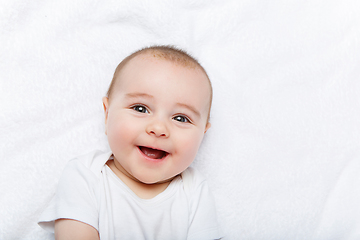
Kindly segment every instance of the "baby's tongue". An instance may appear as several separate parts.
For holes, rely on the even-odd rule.
[[[156,159],[160,159],[164,157],[165,153],[164,151],[154,149],[145,147],[140,147],[140,149],[144,154],[150,158]]]

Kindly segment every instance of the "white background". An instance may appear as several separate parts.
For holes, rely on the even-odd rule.
[[[107,146],[104,130],[101,98],[105,94],[116,65],[126,56],[137,49],[154,44],[171,44],[185,49],[196,57],[208,72],[214,86],[214,98],[211,119],[212,127],[208,132],[194,165],[208,178],[217,202],[220,221],[228,239],[360,239],[360,96],[360,0],[266,1],[206,0],[154,1],[76,0],[46,1],[0,0],[0,239],[52,239],[50,235],[36,225],[37,218],[53,194],[62,169],[69,159],[97,148],[104,150]]]

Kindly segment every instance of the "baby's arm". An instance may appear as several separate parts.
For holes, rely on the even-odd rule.
[[[97,230],[93,227],[89,225],[79,221],[68,219],[60,219],[55,221],[55,239],[58,240],[100,240],[99,235]]]

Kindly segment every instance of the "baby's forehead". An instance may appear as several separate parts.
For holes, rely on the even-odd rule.
[[[203,79],[209,87],[210,95],[210,103],[212,98],[212,88],[210,80],[205,70],[197,61],[190,57],[182,53],[178,53],[173,51],[168,52],[166,51],[155,49],[147,49],[144,51],[137,52],[129,56],[122,61],[117,68],[114,74],[114,77],[108,92],[108,95],[110,98],[113,88],[119,88],[122,84],[122,79],[127,79],[126,75],[131,75],[135,72],[143,71],[147,66],[152,64],[155,62],[158,64],[163,64],[171,67],[171,65],[183,68],[188,71],[194,71],[198,73],[199,78]]]
[[[176,56],[171,57],[166,55],[159,51],[149,51],[147,52],[141,53],[133,57],[126,62],[119,70],[116,74],[116,82],[120,83],[125,76],[131,74],[135,73],[142,71],[147,71],[144,69],[151,68],[155,64],[161,68],[165,69],[165,68],[174,66],[175,68],[182,69],[186,71],[193,71],[198,72],[201,78],[206,78],[209,83],[209,80],[206,73],[195,63],[184,59],[174,57]]]

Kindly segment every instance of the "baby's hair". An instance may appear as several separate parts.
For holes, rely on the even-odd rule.
[[[207,77],[210,88],[210,98],[209,115],[210,111],[212,102],[212,96],[213,94],[211,82],[205,70],[197,60],[189,54],[183,50],[170,45],[153,45],[155,46],[146,47],[139,50],[133,53],[120,62],[115,71],[113,77],[106,95],[110,102],[111,95],[118,76],[121,71],[128,62],[135,57],[142,54],[147,54],[156,58],[163,59],[180,65],[187,68],[192,68],[194,69],[199,68]]]

